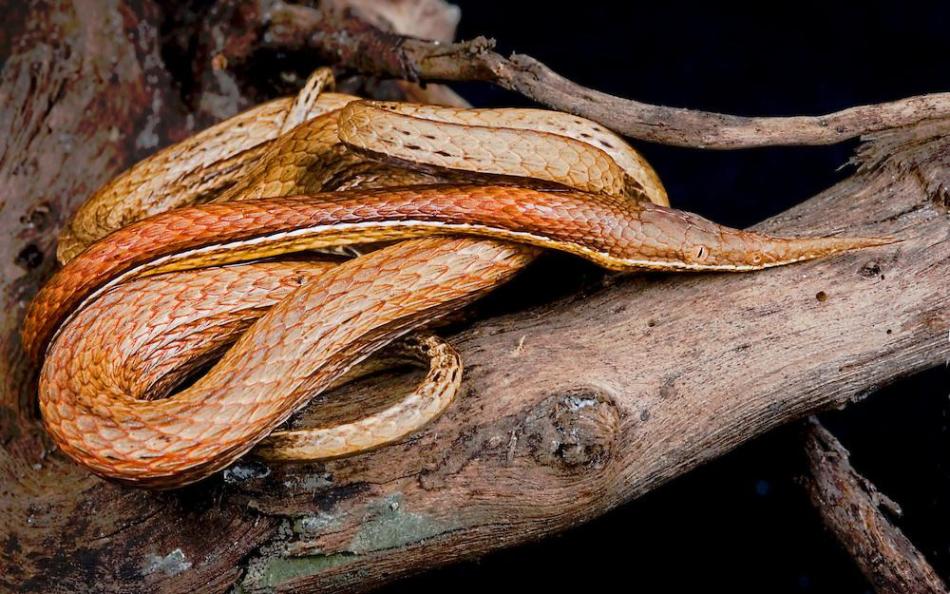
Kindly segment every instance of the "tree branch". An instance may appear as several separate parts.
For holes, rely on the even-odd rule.
[[[884,510],[893,515],[901,515],[899,506],[877,490],[875,486],[854,470],[849,461],[849,453],[834,436],[813,417],[807,422],[803,437],[810,473],[804,480],[813,504],[818,509],[826,526],[834,533],[858,564],[862,572],[879,594],[931,593],[942,594],[947,592],[946,586],[923,556],[899,529],[888,520]]]
[[[869,133],[918,123],[930,119],[950,117],[950,93],[936,93],[882,104],[856,107],[825,115],[786,117],[746,117],[653,105],[617,97],[581,86],[559,75],[532,57],[514,54],[508,59],[493,51],[495,41],[481,37],[457,43],[439,43],[385,32],[362,20],[340,11],[322,11],[302,6],[279,3],[270,12],[269,43],[277,47],[300,50],[308,47],[327,61],[367,73],[419,81],[486,81],[519,93],[548,107],[586,117],[626,136],[662,144],[710,149],[731,149],[781,145],[820,145],[837,143]]]
[[[245,500],[265,514],[307,519],[285,539],[287,554],[259,556],[242,584],[255,592],[290,558],[309,568],[283,584],[290,591],[366,589],[422,568],[533,539],[573,526],[643,493],[779,425],[818,411],[851,402],[900,377],[941,364],[950,358],[945,287],[950,280],[950,227],[944,203],[927,194],[919,176],[931,174],[932,161],[917,161],[911,169],[896,156],[862,172],[759,228],[784,233],[848,232],[899,236],[900,245],[755,274],[617,278],[603,289],[542,308],[482,322],[450,339],[467,363],[463,394],[445,415],[408,441],[366,455],[318,466],[274,466],[269,476],[242,484]],[[945,131],[930,138],[930,154],[947,156],[949,141]],[[330,477],[315,493],[301,487],[316,476]],[[912,145],[925,141],[914,130],[896,132]]]
[[[0,589],[15,591],[224,591],[236,584],[246,592],[363,590],[427,568],[548,535],[597,516],[780,424],[860,398],[888,381],[950,360],[946,288],[950,283],[950,229],[947,206],[948,124],[936,122],[881,133],[862,151],[859,173],[760,228],[786,233],[850,233],[899,237],[899,244],[750,275],[611,277],[604,286],[553,304],[485,321],[450,337],[466,362],[463,393],[443,417],[404,441],[363,455],[319,464],[273,465],[247,462],[218,479],[168,494],[123,488],[89,475],[50,448],[35,418],[35,371],[22,356],[16,333],[25,303],[53,266],[48,256],[59,224],[95,185],[173,137],[142,134],[164,117],[187,133],[183,107],[155,113],[154,105],[177,105],[150,23],[158,20],[149,1],[115,9],[122,18],[102,19],[81,0],[74,0],[49,19],[40,9],[31,12],[30,38],[5,63],[0,108],[4,127],[0,183],[9,190],[0,218],[4,308],[0,314],[0,549]],[[383,377],[373,383],[386,393],[398,379]],[[109,75],[119,68],[118,89]]]

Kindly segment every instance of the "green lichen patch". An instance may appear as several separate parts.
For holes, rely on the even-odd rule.
[[[262,570],[258,584],[267,588],[274,588],[288,581],[301,577],[316,575],[325,570],[355,561],[359,557],[349,553],[338,553],[336,554],[324,555],[320,554],[301,557],[276,557],[268,560]]]
[[[349,550],[354,553],[363,554],[417,543],[457,529],[459,525],[426,515],[404,510],[402,493],[394,493],[369,506],[370,513],[350,543]]]

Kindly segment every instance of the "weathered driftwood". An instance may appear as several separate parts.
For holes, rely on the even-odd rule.
[[[881,133],[864,148],[859,173],[761,227],[778,232],[895,235],[902,243],[818,262],[747,275],[611,277],[603,286],[547,306],[480,322],[450,337],[466,360],[465,392],[443,417],[405,442],[364,455],[323,464],[272,466],[248,462],[217,479],[177,492],[155,493],[119,487],[89,475],[48,448],[34,411],[35,373],[20,353],[16,331],[24,304],[50,271],[52,239],[67,213],[97,185],[152,149],[190,132],[187,112],[162,65],[153,23],[158,10],[146,2],[131,8],[77,0],[62,3],[55,21],[36,11],[24,16],[30,23],[5,65],[0,84],[3,201],[0,223],[4,307],[0,339],[0,589],[39,592],[224,591],[238,583],[244,592],[363,590],[413,572],[560,531],[623,503],[771,428],[824,408],[841,406],[896,378],[945,362],[949,357],[950,216],[947,203],[948,124],[937,122]],[[223,115],[236,103],[213,104],[209,113]],[[380,378],[380,394],[395,380]]]
[[[806,423],[803,436],[809,471],[803,479],[814,505],[819,511],[825,524],[838,538],[856,561],[861,571],[879,594],[893,594],[920,593],[945,594],[948,589],[925,558],[898,528],[892,524],[886,515],[901,516],[901,508],[851,467],[848,450],[814,418]]]
[[[711,149],[730,149],[779,145],[812,145],[833,144],[871,132],[902,126],[950,115],[950,93],[935,93],[877,105],[861,106],[819,116],[773,117],[746,117],[648,104],[614,96],[582,86],[561,76],[531,56],[513,54],[508,59],[493,51],[495,41],[484,37],[456,43],[440,43],[403,36],[380,30],[364,20],[340,11],[278,3],[269,14],[266,42],[282,48],[311,49],[328,60],[362,70],[410,80],[463,81],[486,81],[519,93],[539,103],[597,121],[624,135],[663,144]]]

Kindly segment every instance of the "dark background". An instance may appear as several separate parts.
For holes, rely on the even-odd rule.
[[[729,9],[712,2],[696,6],[672,3],[455,0],[463,8],[459,37],[495,36],[503,53],[514,51],[535,56],[560,73],[589,87],[642,101],[746,115],[816,114],[950,88],[950,3],[812,4]],[[870,588],[844,551],[823,527],[798,480],[804,468],[795,426],[757,440],[599,519],[554,538],[434,572],[390,586],[385,592],[491,592],[524,588],[551,592],[724,590],[734,592],[870,592]],[[950,577],[950,469],[948,465],[950,369],[946,366],[900,381],[844,411],[825,414],[822,419],[851,451],[854,466],[904,507],[905,515],[897,523],[945,578]],[[829,147],[774,148],[723,152],[690,150],[635,143],[660,173],[674,205],[734,226],[746,226],[790,207],[852,173],[847,163],[857,141]],[[483,84],[455,87],[477,106],[529,105],[523,98]]]

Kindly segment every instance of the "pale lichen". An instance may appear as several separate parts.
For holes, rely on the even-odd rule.
[[[163,556],[156,554],[147,555],[142,565],[142,574],[146,575],[158,572],[170,577],[181,573],[191,568],[192,564],[186,557],[181,548],[177,548]]]
[[[457,529],[459,524],[436,518],[429,515],[408,511],[403,502],[403,494],[396,492],[369,505],[370,515],[362,524],[350,543],[349,550],[354,553],[363,554],[370,552],[394,548],[423,541]]]

